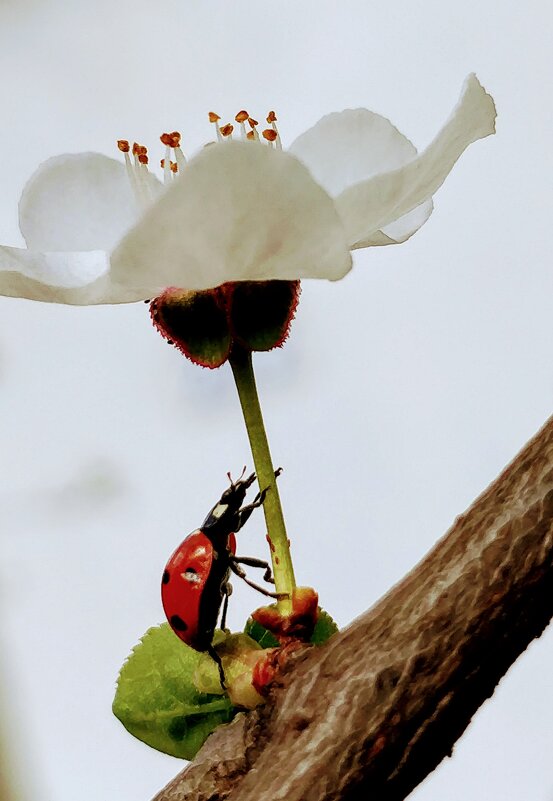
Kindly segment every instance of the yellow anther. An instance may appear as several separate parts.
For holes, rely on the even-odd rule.
[[[209,115],[208,113],[210,123],[216,123],[219,119],[220,121],[220,116],[213,112],[209,112]]]
[[[255,140],[255,134],[253,130],[248,132],[247,132],[246,136],[248,140]]]
[[[118,139],[117,144],[119,150],[124,153],[128,153],[130,149],[129,141],[125,140],[119,140]]]
[[[242,110],[236,114],[235,119],[236,122],[242,123],[249,119],[248,111]]]
[[[266,140],[270,142],[274,142],[276,140],[278,135],[276,131],[272,129],[267,129],[263,130],[262,135]]]

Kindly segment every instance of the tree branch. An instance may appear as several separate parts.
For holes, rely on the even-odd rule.
[[[553,417],[499,477],[454,524],[422,562],[371,609],[320,648],[307,648],[291,660],[265,706],[214,732],[194,760],[153,801],[281,801],[351,801],[358,797],[390,801],[403,800],[450,752],[477,709],[490,696],[503,675],[534,638],[539,636],[553,615]]]

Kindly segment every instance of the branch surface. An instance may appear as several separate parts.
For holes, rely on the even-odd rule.
[[[377,801],[402,801],[450,752],[480,705],[491,695],[503,675],[533,639],[541,634],[553,614],[553,416],[496,480],[453,525],[426,557],[373,607],[321,648],[307,648],[291,660],[264,706],[221,727],[211,735],[195,759],[153,801],[349,801],[359,798]]]

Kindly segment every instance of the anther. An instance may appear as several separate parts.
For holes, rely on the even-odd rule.
[[[173,174],[178,172],[178,166],[177,162],[169,161],[169,168]],[[164,158],[160,160],[160,164],[161,168],[165,168],[165,165],[166,161]]]
[[[147,154],[143,153],[139,153],[138,156],[138,160],[140,164],[144,165],[148,165],[149,161]]]
[[[259,135],[255,127],[259,124],[258,121],[248,116],[248,124],[252,130],[248,133],[247,138],[255,141],[259,141]]]
[[[132,148],[132,152],[134,156],[145,155],[147,154],[147,148],[144,146],[136,142],[134,142]]]
[[[256,137],[256,133],[254,130],[250,130],[252,131],[247,132],[246,137],[248,140],[255,141]]]
[[[225,137],[229,137],[231,136],[234,129],[234,126],[229,123],[221,127],[220,131],[222,136]]]
[[[271,125],[272,130],[275,132],[276,136],[274,140],[269,140],[275,142],[274,146],[278,149],[282,149],[282,145],[276,124],[277,117],[274,111],[269,111],[269,112],[266,118],[267,122]]]
[[[276,141],[277,137],[277,132],[272,129],[267,129],[263,130],[262,135],[267,141],[272,143]]]
[[[160,137],[161,142],[165,145],[170,148],[177,148],[180,146],[181,136],[180,132],[176,131],[169,133],[163,133]]]
[[[245,123],[249,118],[248,112],[245,110],[240,110],[235,117],[235,121],[239,123],[241,132],[242,139],[246,139],[246,134]]]
[[[117,144],[119,150],[124,153],[128,153],[130,149],[129,141],[125,140],[119,140],[118,139]]]
[[[214,124],[216,128],[217,141],[222,141],[222,137],[220,128],[219,124],[220,116],[213,112],[209,112],[208,116],[210,123]]]

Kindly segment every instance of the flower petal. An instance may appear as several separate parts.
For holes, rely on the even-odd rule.
[[[334,197],[338,195],[346,188],[380,173],[388,172],[413,160],[417,153],[415,146],[387,118],[363,108],[328,114],[295,140],[289,150],[307,166],[315,179]],[[375,232],[363,242],[356,243],[355,247],[396,244],[406,241],[426,222],[432,211],[432,201],[428,201],[382,230]]]
[[[56,156],[45,161],[30,178],[23,191],[19,206],[20,229],[29,248],[40,251],[67,251],[110,250],[136,221],[140,213],[124,164],[97,153],[81,153]],[[145,173],[150,186],[160,185],[153,175]]]
[[[0,295],[19,297],[46,302],[63,303],[75,305],[87,305],[105,303],[120,303],[138,300],[136,296],[130,296],[125,288],[114,286],[111,282],[108,271],[108,255],[103,251],[42,253],[30,250],[7,247],[0,247]]]
[[[127,285],[156,283],[159,291],[168,286],[177,286],[189,289],[205,289],[235,280],[293,279],[307,277],[339,279],[350,270],[351,260],[341,223],[331,198],[311,177],[307,169],[291,155],[256,143],[230,142],[208,146],[188,164],[180,176],[126,237],[112,255],[112,274],[119,283]]]
[[[417,154],[416,148],[388,119],[365,108],[358,108],[328,114],[294,141],[288,150],[306,165],[317,182],[321,184],[331,196],[337,197],[345,188],[378,174],[390,171],[411,161]]]
[[[425,151],[404,166],[361,182],[344,190],[336,200],[336,205],[344,224],[351,247],[359,247],[373,235],[430,199],[446,178],[456,161],[468,145],[495,132],[495,106],[492,98],[485,91],[473,73],[466,79],[460,99],[451,116],[437,136]]]
[[[406,241],[425,224],[433,210],[433,201],[430,199],[414,209],[383,228],[374,232],[365,239],[357,242],[350,248],[357,249],[366,247],[387,245],[394,244],[400,244]]]

